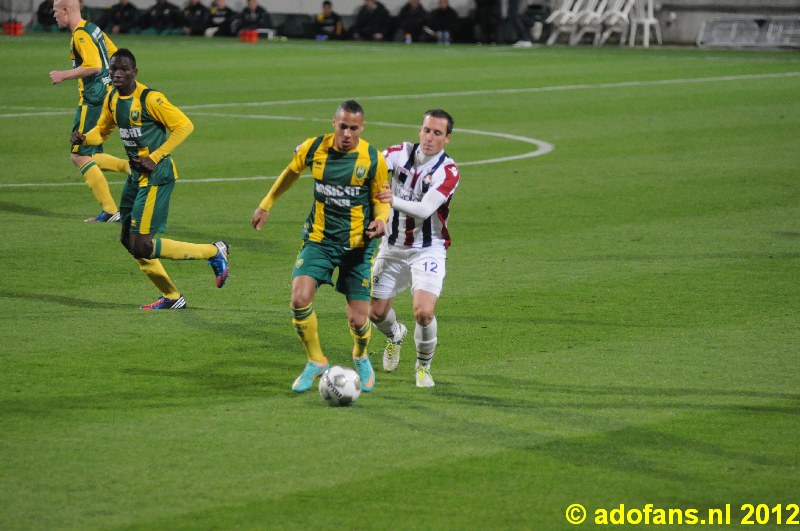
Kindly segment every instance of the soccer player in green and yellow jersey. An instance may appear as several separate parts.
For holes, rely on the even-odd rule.
[[[156,233],[165,232],[171,194],[178,174],[170,153],[193,132],[194,126],[187,116],[170,102],[163,93],[151,89],[135,80],[138,71],[135,58],[129,50],[121,48],[111,57],[110,70],[114,89],[108,94],[96,127],[84,134],[77,130],[72,133],[71,140],[74,145],[98,145],[104,141],[115,127],[119,127],[119,133],[131,164],[131,172],[124,185],[120,203],[122,227],[120,241],[138,262],[141,269],[163,294],[155,303],[140,306],[141,310],[164,310],[186,308],[186,301],[171,281],[159,259],[187,260],[206,259],[214,270],[217,287],[222,288],[228,276],[228,245],[223,241],[206,244],[196,244],[155,237]]]
[[[332,284],[333,269],[338,268],[336,290],[345,295],[348,321],[354,344],[352,355],[364,392],[372,391],[375,377],[367,351],[372,326],[368,318],[372,278],[371,269],[378,238],[384,233],[390,207],[377,198],[379,192],[388,185],[387,165],[382,153],[360,137],[364,124],[364,110],[355,100],[348,100],[338,107],[333,119],[334,133],[308,139],[297,148],[290,164],[286,167],[253,214],[251,224],[256,230],[261,230],[276,199],[290,188],[306,168],[310,168],[314,181],[314,202],[303,228],[303,245],[295,263],[292,278],[291,308],[294,326],[307,354],[308,362],[292,386],[293,391],[303,392],[311,388],[315,379],[327,369],[328,361],[322,351],[317,330],[317,316],[311,304],[320,284]]]
[[[69,27],[72,32],[70,47],[73,68],[69,70],[51,71],[49,75],[54,85],[66,80],[77,79],[79,88],[79,102],[73,125],[73,131],[86,132],[95,125],[102,109],[103,102],[110,88],[110,79],[108,71],[110,56],[118,49],[103,31],[94,24],[81,18],[79,0],[56,0],[53,8],[57,23],[61,28]],[[86,219],[87,222],[109,222],[120,221],[119,213],[102,170],[109,170],[126,173],[130,170],[128,161],[103,153],[102,145],[96,146],[72,146],[72,161],[80,170],[87,184],[102,207],[101,212],[95,217]]]

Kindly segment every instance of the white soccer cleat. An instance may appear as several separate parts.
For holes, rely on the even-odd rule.
[[[391,339],[387,339],[387,344],[383,354],[383,367],[385,372],[393,372],[399,364],[400,358],[401,345],[408,332],[407,328],[403,324],[398,324],[401,331],[399,335],[399,340],[393,342]]]
[[[431,376],[429,367],[416,367],[416,387],[427,388],[433,387],[435,383]]]

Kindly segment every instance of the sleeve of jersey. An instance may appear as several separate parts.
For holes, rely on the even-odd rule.
[[[460,174],[458,168],[453,162],[444,166],[444,180],[435,188],[448,199],[453,194],[459,183],[460,179]]]
[[[154,162],[158,163],[175,150],[194,130],[193,122],[179,109],[169,102],[163,94],[156,92],[152,92],[147,95],[146,104],[148,113],[158,122],[164,125],[170,132],[170,134],[164,143],[155,150],[148,155]]]
[[[284,169],[284,170],[273,185],[266,196],[262,200],[259,206],[265,211],[269,211],[272,207],[277,199],[281,196],[296,182],[300,175],[301,174],[292,170],[292,166],[291,164]]]
[[[386,160],[388,171],[394,171],[396,163],[397,154],[401,152],[405,148],[405,143],[399,144],[390,146],[383,151],[383,155]]]
[[[444,176],[435,188],[429,189],[422,198],[421,201],[410,201],[395,197],[392,199],[392,207],[396,210],[419,219],[425,219],[431,216],[443,204],[444,204],[453,193],[458,185],[460,176],[456,164],[449,164],[443,167],[442,172]]]
[[[259,206],[264,210],[270,211],[275,201],[289,189],[297,180],[302,173],[306,166],[305,160],[314,138],[309,138],[302,144],[296,148],[292,161],[283,171],[271,188],[266,196],[262,200]]]
[[[74,40],[74,45],[78,53],[83,60],[81,66],[86,69],[101,69],[103,65],[102,64],[99,51],[97,47],[85,31],[79,31],[77,36]]]
[[[118,49],[116,46],[108,36],[105,32],[103,33],[109,58],[115,54]]]
[[[420,201],[411,201],[402,199],[397,197],[393,197],[391,207],[396,210],[403,213],[419,219],[425,219],[431,216],[445,202],[447,198],[441,194],[437,189],[430,189],[423,197]]]
[[[111,96],[109,93],[104,101],[103,108],[100,116],[95,127],[89,131],[85,133],[85,139],[84,144],[89,145],[99,145],[105,142],[105,141],[116,126],[113,115],[109,109],[109,99]]]
[[[391,206],[387,203],[381,202],[377,197],[379,192],[388,186],[388,169],[386,160],[383,155],[379,153],[376,173],[375,177],[372,181],[370,190],[373,214],[373,218],[388,222]]]
[[[306,168],[306,164],[305,160],[311,145],[314,139],[313,138],[309,138],[302,144],[298,146],[295,150],[292,160],[287,168],[298,174],[300,174]]]

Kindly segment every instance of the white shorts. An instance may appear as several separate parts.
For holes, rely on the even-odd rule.
[[[446,250],[442,248],[401,248],[382,244],[373,266],[373,279],[372,296],[379,299],[388,299],[393,298],[400,292],[410,287],[412,293],[418,290],[428,291],[439,297],[442,290],[445,273]]]

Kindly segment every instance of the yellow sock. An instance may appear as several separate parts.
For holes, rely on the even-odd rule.
[[[319,363],[323,362],[325,358],[320,345],[317,328],[317,317],[312,305],[302,308],[291,308],[293,316],[292,322],[301,341],[306,351],[308,360],[314,362]]]
[[[166,258],[174,260],[186,260],[209,259],[214,257],[219,251],[215,245],[211,244],[197,244],[184,242],[161,238],[153,238],[153,258]]]
[[[352,352],[352,356],[355,358],[360,358],[367,355],[367,349],[371,335],[371,321],[368,319],[365,325],[360,328],[351,328],[350,333],[354,340],[354,346]]]
[[[144,273],[162,293],[163,296],[169,299],[176,299],[180,297],[180,293],[172,282],[161,263],[158,259],[143,259],[137,259],[140,268]]]
[[[92,156],[93,160],[97,163],[101,170],[108,170],[121,173],[129,173],[129,163],[126,159],[122,159],[105,153],[99,153]]]
[[[101,204],[104,211],[110,214],[115,214],[118,210],[117,206],[111,195],[109,187],[105,177],[102,171],[94,161],[90,161],[83,165],[80,169],[86,182],[97,201]]]

